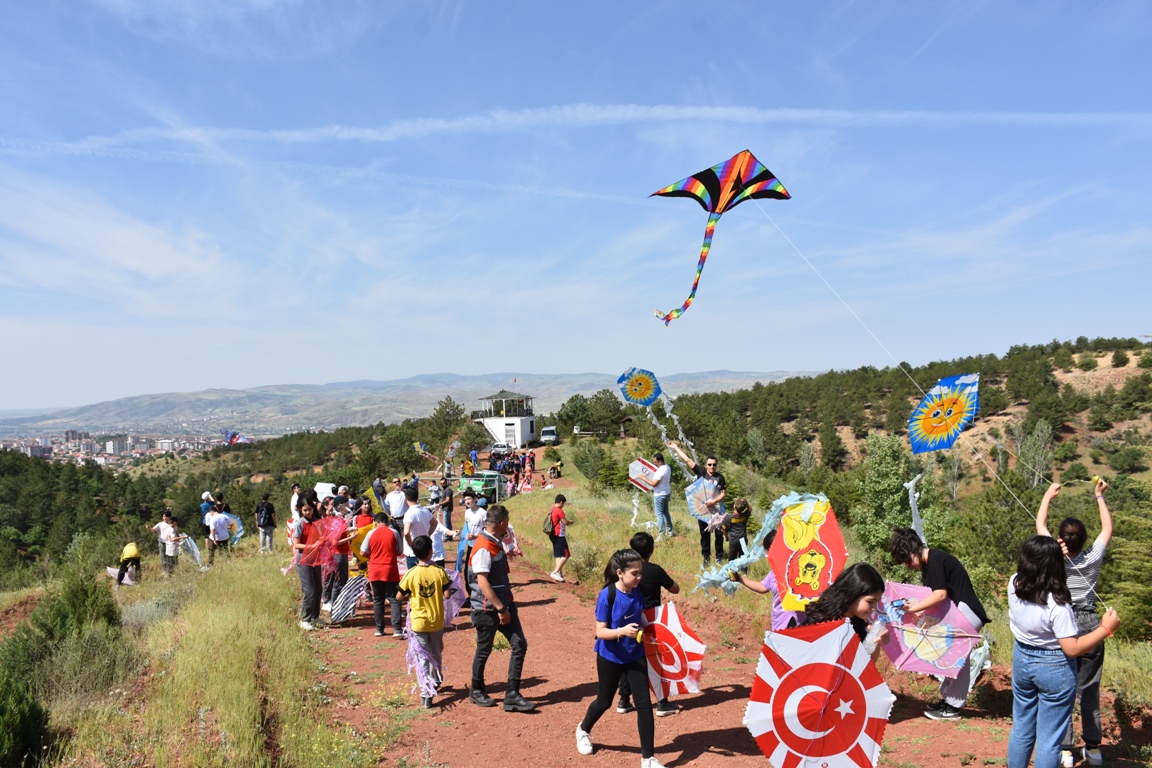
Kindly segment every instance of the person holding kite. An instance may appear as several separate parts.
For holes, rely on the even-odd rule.
[[[1082,636],[1076,621],[1060,543],[1048,536],[1034,536],[1023,544],[1018,562],[1018,569],[1008,583],[1009,624],[1015,640],[1012,665],[1013,723],[1008,742],[1007,768],[1027,768],[1035,747],[1034,768],[1057,768],[1060,762],[1061,743],[1071,720],[1077,689],[1076,659],[1091,651],[1113,633],[1121,622],[1115,610],[1107,610],[1096,628]]]
[[[302,500],[300,504],[301,517],[292,523],[291,533],[292,549],[300,554],[296,568],[301,586],[301,615],[300,628],[311,631],[320,614],[322,582],[319,548],[322,542],[322,534],[314,519],[316,511],[311,501]]]
[[[766,577],[761,581],[755,581],[738,569],[731,571],[731,579],[752,591],[761,594],[770,594],[772,599],[771,616],[771,631],[777,631],[797,626],[806,620],[803,612],[784,610],[775,572],[770,568]],[[774,530],[766,535],[762,545],[768,558],[767,550],[771,549],[778,532]]]
[[[636,709],[642,759],[640,768],[664,768],[654,755],[654,723],[649,686],[647,658],[640,636],[640,621],[643,610],[643,599],[639,586],[642,580],[643,558],[633,549],[622,549],[614,552],[605,569],[604,576],[605,584],[598,597],[595,612],[595,643],[598,684],[597,698],[590,703],[584,718],[578,725],[575,734],[578,753],[589,756],[595,751],[589,734],[596,723],[611,706],[622,676],[627,677]]]
[[[1112,519],[1103,495],[1109,484],[1097,477],[1095,485],[1095,495],[1100,517],[1100,534],[1086,550],[1087,530],[1083,522],[1076,518],[1068,517],[1061,522],[1058,529],[1058,540],[1067,554],[1064,565],[1079,637],[1096,630],[1100,623],[1096,610],[1096,587],[1105,553],[1113,532]],[[1091,766],[1102,765],[1102,755],[1099,748],[1102,738],[1100,715],[1100,686],[1104,655],[1104,643],[1077,658],[1077,695],[1081,703],[1081,725],[1085,742],[1084,758]],[[1037,535],[1050,536],[1047,524],[1050,503],[1060,493],[1062,486],[1053,482],[1043,498],[1036,517]],[[1073,748],[1075,741],[1071,717],[1062,742],[1061,764],[1070,768],[1074,763]]]
[[[679,594],[680,587],[661,566],[650,561],[655,542],[652,536],[646,532],[637,532],[629,541],[630,548],[639,554],[643,560],[640,588],[644,611],[661,606],[661,589],[667,590],[671,594]],[[622,715],[634,710],[631,703],[631,687],[627,675],[621,675],[619,687],[620,697],[616,711]],[[680,707],[670,702],[666,697],[657,702],[655,715],[661,717],[679,714]]]
[[[669,446],[698,478],[703,478],[713,484],[713,495],[704,502],[712,514],[724,514],[724,500],[726,496],[726,480],[718,470],[718,461],[715,456],[707,456],[703,469],[673,441],[669,441]],[[712,534],[709,523],[698,519],[702,556],[705,567],[711,562]],[[716,527],[714,531],[716,555],[717,562],[723,560],[725,555],[724,534],[720,527]]]
[[[926,599],[904,606],[904,614],[919,614],[950,599],[978,633],[989,620],[975,591],[967,571],[956,557],[944,550],[926,547],[918,534],[912,528],[894,528],[889,550],[894,561],[922,572],[922,583],[933,591]],[[924,715],[932,720],[959,720],[970,689],[971,669],[966,658],[955,678],[944,678],[940,689],[941,701],[925,710]]]
[[[808,624],[847,619],[864,646],[866,652],[874,659],[888,631],[881,622],[869,623],[885,590],[885,580],[874,567],[865,563],[858,563],[846,568],[831,586],[804,608]]]

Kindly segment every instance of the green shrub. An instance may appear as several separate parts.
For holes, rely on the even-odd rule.
[[[600,467],[607,455],[605,450],[599,444],[592,441],[586,441],[578,445],[573,452],[573,462],[581,473],[587,478],[594,481],[598,478]]]
[[[53,645],[50,664],[42,665],[36,686],[45,701],[56,703],[67,701],[82,701],[90,696],[105,692],[138,671],[142,665],[142,658],[135,645],[121,628],[101,623],[90,623]]]
[[[1098,431],[1102,432],[1111,429],[1113,425],[1110,414],[1110,408],[1102,404],[1092,405],[1089,411],[1088,418],[1088,428],[1093,431]]]
[[[1095,355],[1089,351],[1085,351],[1078,356],[1077,366],[1080,370],[1087,371],[1091,371],[1096,369],[1098,365]]]
[[[550,465],[560,461],[562,457],[558,449],[554,445],[550,445],[544,449],[543,457],[544,461]]]
[[[1144,369],[1152,368],[1152,349],[1146,349],[1141,352],[1138,363],[1138,367]]]
[[[14,767],[34,764],[41,753],[47,734],[48,716],[45,710],[36,700],[28,684],[22,679],[6,668],[0,668],[0,764]]]
[[[1112,469],[1123,474],[1130,474],[1146,470],[1148,467],[1144,460],[1144,453],[1142,448],[1131,446],[1121,448],[1107,458],[1107,463]]]
[[[81,557],[63,570],[62,584],[59,591],[48,595],[37,607],[30,617],[31,625],[49,641],[60,640],[92,623],[100,623],[118,627],[121,623],[120,611],[107,580],[93,577],[93,571],[87,558]]]
[[[1081,462],[1077,461],[1072,463],[1062,472],[1061,479],[1064,482],[1075,480],[1089,480],[1091,476],[1089,472]]]

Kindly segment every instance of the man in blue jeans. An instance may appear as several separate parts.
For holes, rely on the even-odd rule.
[[[670,496],[670,468],[666,465],[663,454],[658,452],[653,456],[653,462],[657,468],[650,478],[642,475],[639,479],[652,487],[655,512],[659,534],[671,536],[673,532],[669,506]]]

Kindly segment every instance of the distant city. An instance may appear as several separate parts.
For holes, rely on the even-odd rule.
[[[34,438],[0,440],[0,450],[18,451],[32,457],[81,465],[91,460],[102,466],[126,468],[140,459],[171,454],[187,455],[208,451],[215,447],[227,445],[224,435],[188,437],[117,436],[101,439],[83,431],[68,430],[60,434],[44,435]]]

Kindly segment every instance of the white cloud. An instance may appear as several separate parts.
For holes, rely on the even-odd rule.
[[[208,127],[160,127],[135,129],[112,135],[90,137],[61,146],[79,152],[165,141],[178,143],[227,142],[260,142],[286,145],[325,142],[389,143],[445,135],[517,133],[544,128],[571,129],[629,125],[712,122],[748,125],[797,125],[833,128],[892,127],[918,127],[942,129],[977,125],[1063,128],[1114,128],[1146,133],[1152,131],[1152,112],[1031,112],[815,109],[622,104],[618,105],[572,104],[516,110],[499,109],[455,118],[409,118],[374,127],[336,124],[309,128],[263,130]]]
[[[359,0],[91,0],[95,5],[118,19],[134,32],[146,37],[178,41],[214,54],[232,58],[309,58],[329,54],[342,49],[375,29],[380,18],[394,12],[395,6]]]

